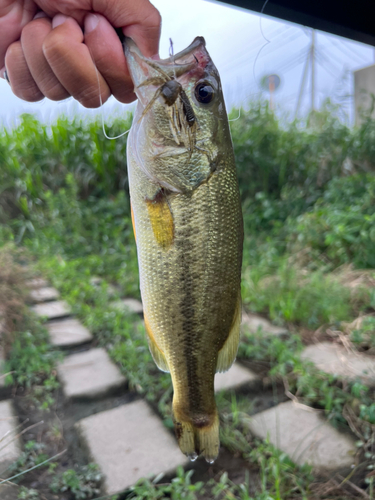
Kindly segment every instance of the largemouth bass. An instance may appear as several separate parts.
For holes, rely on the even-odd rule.
[[[138,102],[127,146],[129,179],[133,224],[137,247],[144,317],[150,350],[157,365],[161,370],[170,372],[174,389],[173,410],[176,435],[181,451],[194,461],[201,452],[209,463],[215,461],[219,450],[219,419],[214,396],[214,373],[225,371],[233,364],[238,348],[241,317],[240,283],[243,237],[243,225],[233,149],[219,75],[205,47],[205,40],[198,36],[188,48],[165,60],[153,60],[145,58],[132,40],[126,38],[125,51]]]

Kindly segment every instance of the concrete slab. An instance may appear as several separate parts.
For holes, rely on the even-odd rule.
[[[58,318],[67,316],[71,314],[71,309],[69,305],[64,301],[53,301],[51,302],[43,303],[35,305],[31,308],[38,316],[45,317],[52,320]]]
[[[128,311],[137,314],[143,314],[143,306],[141,302],[139,300],[131,298],[128,298],[117,301],[110,303],[111,307],[118,309],[122,311]]]
[[[250,333],[256,333],[260,328],[264,332],[269,334],[278,335],[282,336],[288,333],[288,330],[283,327],[279,327],[274,325],[269,321],[262,317],[261,316],[243,311],[242,316],[242,325],[250,331]]]
[[[248,424],[252,433],[258,437],[264,439],[268,438],[272,444],[290,456],[294,462],[301,465],[307,463],[314,466],[315,470],[328,470],[343,469],[351,466],[354,462],[354,456],[357,450],[354,439],[339,432],[320,416],[321,412],[289,401],[252,416]]]
[[[0,390],[4,388],[5,386],[5,356],[4,351],[1,345],[0,346]],[[1,441],[0,443],[0,448],[1,446]]]
[[[62,383],[64,393],[67,398],[78,399],[89,399],[98,398],[109,394],[126,385],[126,380],[116,365],[110,359],[104,348],[95,348],[84,352],[70,355],[65,357],[64,361],[57,366],[58,376]]]
[[[356,352],[347,350],[345,347],[332,343],[326,342],[316,344],[312,345],[305,348],[301,355],[302,358],[312,361],[318,369],[331,374],[336,374],[341,377],[351,380],[358,378],[365,384],[375,388],[375,358]]]
[[[222,373],[217,373],[215,376],[215,393],[224,390],[235,389],[243,385],[248,384],[257,384],[261,382],[260,377],[253,372],[245,368],[238,363],[234,363],[230,369],[226,372]]]
[[[43,278],[35,278],[26,281],[26,287],[29,288],[35,289],[48,286],[48,281]]]
[[[85,327],[76,319],[63,319],[61,320],[48,322],[46,326],[49,332],[52,345],[60,347],[66,347],[79,345],[91,341],[93,337],[89,330]]]
[[[104,476],[104,488],[105,494],[113,494],[120,493],[136,483],[140,478],[172,471],[178,466],[187,464],[187,459],[180,451],[175,440],[163,425],[160,419],[143,400],[117,407],[117,408],[96,414],[81,420],[76,425],[79,432],[86,444],[93,461],[98,464]]]
[[[18,497],[19,491],[19,486],[15,484],[3,483],[5,484],[0,485],[0,496],[1,500],[19,500],[19,495]]]
[[[0,477],[4,479],[5,472],[11,463],[15,461],[19,456],[21,452],[21,448],[19,438],[16,438],[17,432],[18,420],[13,409],[13,406],[10,400],[0,402]]]
[[[45,302],[55,300],[59,298],[60,296],[59,292],[54,288],[52,287],[42,287],[37,289],[31,290],[30,294],[29,294],[31,299],[35,302]]]

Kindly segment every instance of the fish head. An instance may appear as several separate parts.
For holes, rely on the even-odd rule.
[[[153,60],[144,57],[134,42],[130,39],[125,40],[125,52],[129,68],[135,87],[138,103],[128,144],[132,150],[142,171],[157,184],[175,192],[184,192],[193,190],[206,180],[216,169],[225,145],[231,146],[230,134],[219,74],[207,50],[204,37],[197,37],[190,46],[165,60]]]

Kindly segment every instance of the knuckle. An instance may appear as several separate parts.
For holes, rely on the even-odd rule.
[[[162,19],[161,16],[160,12],[154,6],[154,8],[150,13],[147,19],[147,23],[152,27],[159,27],[161,24]]]
[[[28,102],[37,102],[43,99],[45,97],[36,86],[34,82],[28,84],[18,85],[13,85],[12,88],[13,93],[18,97]]]
[[[66,39],[64,36],[57,32],[52,31],[45,39],[42,46],[43,53],[48,61],[53,64],[57,60],[61,59],[66,49]]]
[[[68,98],[70,95],[61,84],[53,82],[48,82],[47,85],[44,81],[43,91],[44,95],[49,99],[53,101],[59,101]]]
[[[102,103],[106,102],[110,95],[109,91],[103,90],[99,93],[98,87],[91,87],[86,88],[74,95],[75,99],[79,101],[84,107],[89,108],[98,108]]]

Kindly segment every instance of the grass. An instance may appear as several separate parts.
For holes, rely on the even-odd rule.
[[[360,128],[351,130],[337,121],[336,112],[328,104],[316,118],[315,125],[309,128],[279,123],[265,103],[254,103],[231,125],[242,196],[246,237],[244,250],[243,297],[246,308],[268,316],[277,324],[287,325],[292,334],[283,339],[267,336],[262,333],[244,334],[239,351],[241,362],[262,364],[265,376],[275,384],[283,384],[288,394],[303,403],[323,410],[333,425],[355,429],[363,465],[361,492],[370,499],[374,497],[373,482],[375,408],[373,391],[358,382],[345,382],[319,371],[300,357],[307,336],[317,329],[324,332],[329,326],[359,350],[372,354],[375,348],[373,315],[375,310],[374,246],[375,160],[373,141],[375,120],[366,120]],[[25,246],[38,260],[38,269],[51,279],[75,313],[92,332],[98,344],[105,347],[126,376],[132,389],[143,395],[156,407],[168,427],[172,427],[170,404],[172,394],[170,377],[157,370],[149,352],[143,325],[137,317],[111,308],[108,290],[110,284],[119,285],[123,296],[139,297],[136,251],[131,227],[126,167],[126,141],[104,141],[97,122],[85,123],[62,118],[49,128],[25,115],[16,131],[0,133],[0,156],[4,161],[0,176],[0,302],[7,306],[8,355],[7,370],[12,372],[12,380],[28,389],[36,406],[51,407],[57,382],[51,373],[58,357],[49,344],[47,333],[38,319],[20,313],[24,302],[22,273],[8,258],[16,253],[14,242],[10,252],[2,249],[2,243],[12,241]],[[254,440],[248,432],[244,418],[253,409],[246,397],[224,394],[217,397],[222,419],[221,440],[228,449],[244,458],[257,476],[255,488],[249,477],[240,484],[232,483],[225,472],[206,484],[197,482],[191,472],[179,470],[175,479],[167,483],[145,480],[132,489],[127,497],[138,499],[185,498],[191,500],[204,498],[262,500],[359,498],[354,483],[331,478],[325,484],[313,478],[310,467],[297,467],[289,458],[269,444]],[[59,489],[78,484],[77,470],[59,479]],[[129,127],[119,120],[113,123],[112,136]],[[104,278],[99,288],[89,281],[94,275]],[[22,490],[25,499],[33,498],[34,492]],[[353,169],[343,174],[343,161]]]

